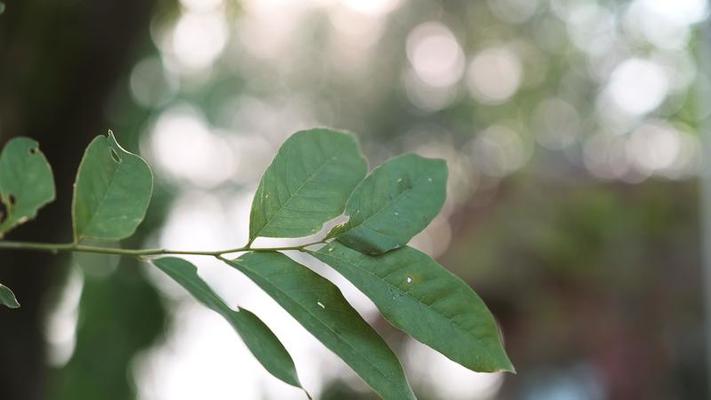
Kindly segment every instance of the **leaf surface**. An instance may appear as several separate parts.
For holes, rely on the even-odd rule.
[[[1,284],[0,285],[0,304],[12,309],[15,309],[21,307],[11,289]]]
[[[236,311],[231,309],[197,274],[197,268],[188,261],[173,257],[165,257],[153,261],[154,265],[182,286],[201,303],[224,317],[241,337],[252,353],[258,360],[272,375],[286,383],[302,389],[293,360],[283,345],[271,330],[253,313],[243,308]]]
[[[11,229],[35,217],[39,209],[55,199],[55,185],[51,168],[44,155],[40,150],[37,142],[29,138],[19,137],[9,141],[0,155],[0,238]]]
[[[407,154],[392,159],[377,168],[363,181],[358,185],[347,202],[345,212],[351,218],[344,224],[336,227],[328,236],[332,237],[352,248],[368,254],[377,255],[406,245],[412,237],[424,229],[441,210],[446,196],[447,167],[443,160],[427,159],[414,154]]]
[[[283,254],[274,252],[258,252],[246,254],[228,263],[249,277],[320,341],[341,358],[379,394],[386,400],[415,399],[401,366],[395,355],[383,340],[362,318],[349,304],[335,285],[311,270],[299,264]]]
[[[259,236],[270,237],[298,237],[310,235],[318,231],[325,222],[341,214],[349,195],[366,174],[367,166],[354,137],[349,134],[323,129],[314,129],[296,133],[284,142],[275,158],[262,177],[253,202],[250,217],[250,241]]]
[[[150,168],[142,158],[123,149],[117,142],[110,130],[107,136],[98,136],[90,144],[86,150],[80,165],[74,189],[73,210],[73,219],[74,237],[76,242],[86,238],[105,240],[120,240],[132,235],[145,216],[152,193],[153,180]]]
[[[398,328],[465,367],[478,372],[515,371],[505,352],[498,327],[493,316],[478,295],[463,281],[451,273],[427,255],[407,246],[378,257],[368,256],[337,242],[333,242],[318,251],[309,253],[332,267],[352,283],[375,303],[385,318]]]

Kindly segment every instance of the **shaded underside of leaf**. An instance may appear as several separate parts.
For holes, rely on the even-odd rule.
[[[0,238],[6,232],[30,219],[34,218],[40,208],[54,200],[55,196],[55,185],[51,168],[43,153],[39,150],[39,146],[37,142],[29,138],[19,137],[8,142],[0,155]]]
[[[382,339],[362,318],[350,305],[336,286],[324,278],[280,253],[272,252],[247,253],[240,258],[227,262],[245,274],[275,300],[304,327],[327,347],[341,358],[378,393],[386,400],[414,399],[415,397],[408,383],[401,365],[392,351]]]
[[[407,246],[376,257],[365,255],[337,242],[333,242],[318,251],[309,253],[332,267],[352,283],[375,303],[385,318],[398,328],[469,369],[480,372],[515,371],[505,352],[498,327],[493,316],[478,295],[463,281],[451,273],[427,255]]]
[[[347,223],[337,227],[329,234],[330,238],[336,237],[338,241],[364,253],[375,255],[406,245],[412,237],[424,229],[441,210],[446,196],[447,167],[443,160],[427,159],[414,154],[408,154],[391,159],[377,168],[363,181],[358,185],[347,202],[345,212],[350,217]]]
[[[237,311],[233,310],[200,278],[194,265],[183,259],[172,257],[165,257],[153,261],[153,264],[186,289],[190,294],[207,307],[223,316],[233,327],[259,362],[273,375],[284,382],[296,387],[302,388],[293,360],[283,345],[270,329],[253,313],[243,308]]]
[[[1,304],[9,308],[15,309],[21,307],[11,289],[1,284],[0,285],[0,304]]]
[[[80,165],[74,190],[73,209],[73,223],[75,242],[87,238],[106,240],[120,240],[132,235],[145,216],[152,193],[153,180],[150,168],[142,158],[125,150],[117,143],[113,133],[109,132],[108,136],[98,136],[88,146]]]
[[[261,180],[253,202],[250,217],[250,241],[259,236],[270,237],[296,237],[305,236],[317,232],[325,222],[341,214],[345,206],[346,200],[354,188],[363,178],[367,171],[367,166],[354,137],[350,134],[323,129],[315,129],[296,133],[286,140]]]

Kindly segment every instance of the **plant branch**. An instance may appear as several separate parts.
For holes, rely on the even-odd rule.
[[[264,248],[251,248],[249,245],[237,248],[226,249],[214,251],[188,250],[179,250],[158,248],[156,249],[126,249],[83,245],[71,243],[65,244],[40,243],[32,242],[0,241],[0,250],[18,250],[41,251],[53,253],[67,252],[94,253],[101,254],[122,255],[140,257],[166,255],[189,255],[212,256],[221,256],[225,254],[253,251],[257,252],[272,251],[286,251],[290,250],[303,251],[310,246],[326,243],[322,240],[297,246],[270,247]]]

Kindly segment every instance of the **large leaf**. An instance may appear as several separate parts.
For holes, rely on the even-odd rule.
[[[55,199],[55,186],[51,168],[45,157],[39,149],[37,141],[27,138],[22,137],[14,139],[7,143],[0,157],[0,237],[14,227],[36,216],[38,210]]]
[[[272,252],[247,253],[229,263],[249,277],[276,301],[302,325],[326,346],[340,357],[377,392],[386,400],[415,399],[402,368],[395,355],[383,340],[361,317],[349,304],[336,286],[324,278],[280,253]]]
[[[354,137],[349,134],[323,129],[315,129],[296,133],[286,140],[262,178],[253,201],[250,218],[250,241],[259,236],[272,237],[297,237],[310,235],[318,231],[325,222],[341,214],[347,199],[354,188],[363,178],[367,171],[367,166]]]
[[[331,266],[357,287],[375,303],[385,318],[398,328],[464,366],[475,371],[490,372],[502,370],[515,371],[502,346],[500,333],[494,318],[484,303],[467,284],[444,268],[427,255],[409,247],[402,248],[377,257],[365,255],[337,242],[332,242],[327,246],[311,254]]]
[[[90,143],[80,165],[74,190],[73,209],[73,221],[75,242],[87,238],[106,240],[118,240],[131,236],[144,217],[151,197],[153,183],[151,169],[144,160],[120,147],[110,130],[107,136],[99,136]]]
[[[212,310],[223,316],[233,327],[242,338],[249,349],[262,365],[274,376],[290,385],[302,388],[292,358],[279,340],[269,328],[255,315],[244,308],[234,311],[198,276],[196,266],[180,258],[167,257],[152,261],[156,266],[181,285],[198,300]]]
[[[20,306],[13,292],[7,287],[1,284],[0,285],[0,304],[1,304],[9,308],[19,308]]]
[[[411,153],[390,160],[374,170],[353,192],[346,205],[346,213],[350,218],[346,224],[336,227],[328,236],[335,237],[341,242],[364,253],[376,255],[406,245],[412,237],[425,228],[439,212],[446,197],[447,168],[444,160],[427,159]]]

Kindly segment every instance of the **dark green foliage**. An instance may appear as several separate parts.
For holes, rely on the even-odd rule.
[[[374,170],[355,190],[346,204],[346,213],[349,217],[348,222],[335,228],[329,235],[350,247],[368,254],[377,255],[406,245],[412,237],[424,229],[440,211],[446,197],[447,168],[443,160],[426,159],[414,154],[408,154],[390,160]]]
[[[289,384],[297,387],[301,387],[293,360],[279,340],[257,316],[243,308],[235,311],[230,308],[224,302],[197,274],[197,268],[189,262],[179,258],[167,257],[154,260],[153,264],[185,288],[199,301],[209,308],[223,316],[233,327],[242,338],[250,350],[266,369],[276,377]]]
[[[151,196],[153,184],[150,168],[141,158],[122,149],[116,140],[113,134],[110,130],[107,137],[101,136],[94,139],[87,149],[79,168],[74,190],[73,213],[74,235],[75,242],[88,238],[107,240],[120,240],[132,235],[145,216]]]
[[[247,254],[228,263],[249,277],[275,300],[303,326],[326,346],[340,357],[385,399],[413,399],[414,395],[410,389],[401,366],[395,355],[387,345],[350,305],[335,285],[319,275],[278,252],[256,252]]]
[[[45,157],[39,149],[38,143],[31,139],[20,137],[12,140],[5,146],[0,157],[0,238],[9,230],[35,217],[39,209],[55,199],[55,187],[51,168]]]
[[[348,134],[321,129],[315,129],[296,133],[285,142],[262,178],[253,202],[250,218],[250,241],[259,236],[270,237],[298,237],[310,235],[318,231],[325,222],[341,214],[349,195],[366,174],[367,166],[354,137]]]
[[[245,247],[220,251],[136,250],[80,245],[81,239],[118,240],[131,236],[145,216],[153,186],[150,168],[141,158],[122,149],[112,135],[96,137],[87,149],[78,171],[73,205],[74,243],[65,245],[0,242],[0,247],[56,251],[70,251],[129,255],[143,257],[170,254],[190,254],[216,257],[249,277],[313,335],[345,362],[385,400],[416,399],[400,363],[385,341],[356,312],[333,283],[285,255],[281,250],[296,250],[307,253],[333,267],[371,299],[394,326],[473,371],[515,371],[502,346],[502,339],[494,317],[472,289],[427,255],[407,246],[411,238],[425,228],[439,212],[446,198],[447,168],[445,162],[408,154],[389,160],[366,177],[366,162],[353,135],[324,129],[316,129],[295,133],[283,145],[262,178],[251,209],[249,243]],[[164,257],[153,260],[153,264],[192,294],[196,299],[226,319],[265,368],[277,378],[294,386],[301,387],[293,360],[278,338],[256,315],[244,309],[233,310],[199,277],[196,266],[180,258]],[[12,202],[3,201],[8,212],[0,233],[34,216],[39,208],[55,197],[49,167],[33,141],[21,138],[7,146],[0,161],[0,195],[17,194]],[[257,237],[305,237],[317,233],[326,222],[344,213],[350,219],[313,244],[289,247],[255,249],[250,246]],[[0,285],[0,300],[8,307],[19,307],[10,289]],[[238,259],[226,259],[226,253],[244,252]],[[17,183],[26,181],[36,182],[30,190]],[[104,288],[107,297],[117,292],[113,286]],[[94,362],[80,355],[71,362]],[[117,320],[112,314],[106,323],[110,328]],[[118,354],[101,361],[104,368]],[[127,289],[120,294],[135,300]],[[100,335],[91,334],[92,340],[100,340]],[[326,244],[320,249],[311,247]]]

